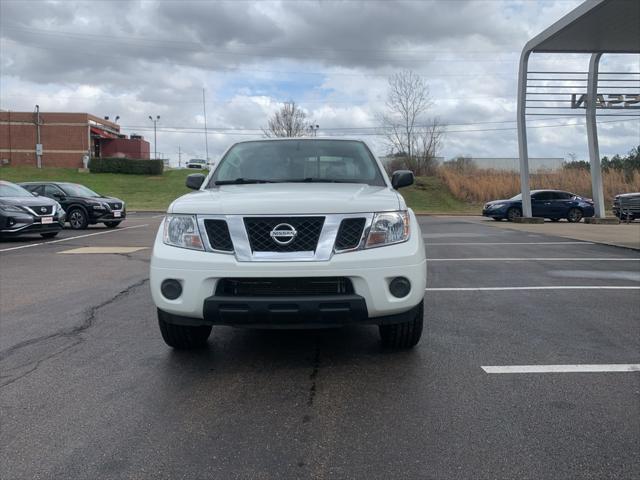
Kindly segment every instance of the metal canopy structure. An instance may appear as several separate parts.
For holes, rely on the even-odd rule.
[[[596,114],[598,87],[598,65],[603,53],[620,53],[640,54],[640,0],[588,0],[582,4],[528,42],[522,52],[519,65],[517,109],[518,135],[523,216],[532,217],[529,177],[529,163],[526,126],[528,63],[531,53],[591,53],[587,79],[585,105],[593,195],[595,205],[596,217],[604,217],[605,213],[596,120]]]

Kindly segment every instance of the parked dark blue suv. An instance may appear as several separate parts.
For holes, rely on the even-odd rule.
[[[532,190],[531,194],[532,216],[537,217],[548,218],[555,222],[563,218],[571,222],[578,222],[585,217],[592,217],[594,213],[594,205],[592,200],[569,192],[556,190]],[[490,217],[497,221],[505,219],[511,221],[515,218],[522,216],[522,198],[520,193],[509,199],[492,201],[485,204],[482,212],[483,216]]]

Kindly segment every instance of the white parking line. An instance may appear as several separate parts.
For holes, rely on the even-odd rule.
[[[124,227],[112,230],[98,232],[60,239],[51,241],[35,243],[2,249],[0,249],[0,252],[3,252],[16,250],[29,248],[42,245],[58,243],[76,239],[105,234],[121,232],[130,229],[140,228],[149,226],[149,224],[142,224],[144,225],[139,225]]]
[[[560,286],[533,286],[511,287],[431,287],[425,288],[425,291],[440,292],[446,292],[467,291],[471,292],[476,291],[510,291],[561,290],[640,290],[640,286],[594,286],[590,285],[576,286],[570,286],[562,285]]]
[[[575,244],[584,245],[593,245],[593,242],[577,241],[558,241],[556,242],[473,242],[443,243],[435,243],[427,242],[426,244],[427,246],[436,245],[456,245],[460,246],[469,245],[577,245]]]
[[[483,366],[481,367],[487,374],[524,373],[593,373],[616,372],[640,372],[640,364],[574,364],[572,365],[524,365],[502,366]]]
[[[490,257],[481,257],[477,258],[427,258],[427,262],[470,261],[498,261],[502,262],[507,261],[623,261],[627,262],[632,261],[640,261],[640,258],[623,258],[603,257],[597,258],[575,257],[560,257],[556,258],[552,257],[520,258],[508,257],[498,257],[494,258]]]

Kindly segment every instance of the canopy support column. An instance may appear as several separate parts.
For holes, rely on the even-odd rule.
[[[590,168],[592,184],[592,194],[594,202],[595,213],[595,217],[600,218],[605,218],[605,209],[602,176],[597,131],[596,111],[599,61],[603,53],[593,53],[590,59],[587,86],[586,111],[586,120],[588,144],[590,160]]]
[[[523,50],[520,58],[518,80],[517,105],[517,125],[521,189],[522,199],[522,213],[523,217],[532,217],[532,213],[529,180],[529,164],[527,138],[526,123],[526,100],[527,86],[528,62],[531,50]]]

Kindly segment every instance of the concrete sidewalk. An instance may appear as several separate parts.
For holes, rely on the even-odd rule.
[[[640,250],[640,223],[636,222],[629,224],[605,225],[596,225],[592,224],[560,222],[555,223],[547,221],[543,224],[516,224],[504,221],[498,222],[488,219],[482,222],[497,227],[555,236],[603,244],[611,245]]]

